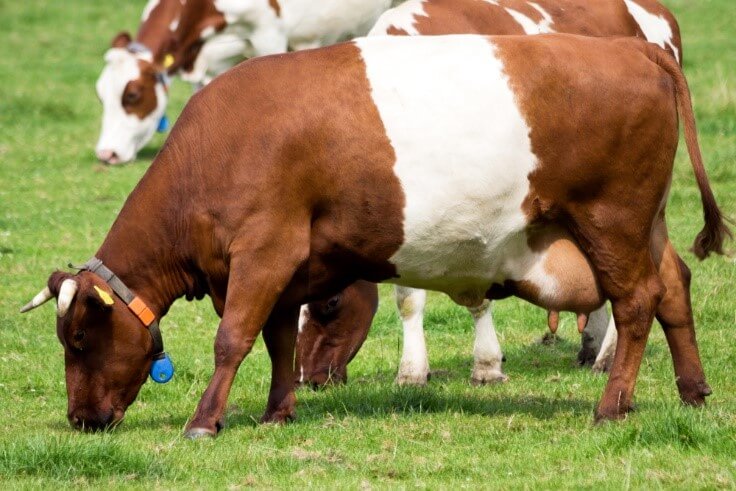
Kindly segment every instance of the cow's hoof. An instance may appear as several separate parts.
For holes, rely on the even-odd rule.
[[[504,383],[508,381],[509,377],[497,369],[480,368],[482,369],[474,369],[471,376],[471,384],[475,386],[491,384]]]
[[[594,414],[594,422],[596,425],[601,424],[607,421],[616,421],[625,419],[628,413],[635,411],[635,406],[632,404],[625,406],[616,406],[608,408],[599,405]]]
[[[678,380],[677,383],[682,403],[689,406],[698,407],[705,405],[705,398],[712,394],[712,390],[708,384],[705,381],[693,382]]]
[[[198,427],[193,427],[195,428],[190,428],[185,431],[184,435],[186,439],[195,440],[205,438],[214,438],[217,436],[217,432],[210,429]]]
[[[288,409],[271,411],[267,411],[262,417],[260,421],[263,424],[285,424],[296,419],[296,412],[294,408]]]
[[[421,373],[417,374],[413,373],[399,373],[395,379],[395,383],[400,386],[426,386],[428,382],[429,378],[429,373]]]
[[[585,367],[592,367],[595,363],[598,350],[595,349],[595,347],[585,346],[579,350],[577,357],[577,362],[578,366]]]

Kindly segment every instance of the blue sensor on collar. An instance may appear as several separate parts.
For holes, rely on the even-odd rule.
[[[168,130],[169,126],[169,121],[166,115],[164,113],[160,119],[158,124],[157,131],[160,133],[166,132]]]
[[[158,359],[154,360],[149,373],[151,378],[154,382],[163,384],[171,380],[174,374],[174,367],[172,361],[166,353],[162,353]]]

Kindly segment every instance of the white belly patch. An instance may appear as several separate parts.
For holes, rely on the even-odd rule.
[[[538,161],[532,152],[528,126],[521,114],[494,46],[485,37],[459,35],[436,37],[372,37],[355,41],[365,62],[374,101],[396,155],[394,171],[405,193],[404,224],[404,243],[391,259],[400,276],[394,282],[409,286],[443,291],[458,299],[469,298],[464,303],[475,303],[476,296],[485,294],[491,283],[527,277],[541,257],[528,249],[525,230],[528,221],[520,207],[529,190],[528,176]]]

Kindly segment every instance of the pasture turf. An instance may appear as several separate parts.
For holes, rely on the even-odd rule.
[[[702,224],[701,206],[691,167],[681,144],[668,211],[671,237],[693,271],[693,304],[704,367],[714,393],[704,410],[683,409],[678,401],[670,358],[661,330],[655,324],[636,386],[638,410],[624,422],[592,426],[592,412],[607,379],[575,366],[578,337],[572,316],[564,316],[558,343],[549,347],[537,343],[545,328],[545,312],[516,300],[499,301],[494,312],[510,378],[508,384],[475,388],[469,384],[473,332],[468,314],[441,295],[430,295],[425,323],[434,378],[426,388],[398,388],[393,384],[400,353],[400,328],[390,288],[381,287],[382,301],[370,337],[350,368],[350,384],[321,391],[299,390],[298,421],[283,427],[256,425],[265,405],[270,373],[268,357],[261,341],[243,363],[230,397],[226,428],[216,440],[188,441],[181,434],[213,369],[212,343],[218,320],[209,302],[177,302],[161,324],[177,373],[169,385],[146,384],[120,427],[106,434],[77,434],[67,426],[62,348],[56,339],[52,304],[22,316],[17,309],[43,287],[49,272],[70,262],[83,263],[98,247],[126,197],[150,163],[164,138],[158,135],[133,164],[113,169],[97,164],[92,154],[101,112],[93,90],[107,43],[120,28],[135,29],[144,2],[92,2],[83,0],[18,2],[0,1],[0,215],[0,487],[242,488],[412,488],[712,488],[736,486],[736,335],[735,260],[718,256],[700,263],[687,250]],[[724,212],[736,217],[736,5],[733,0],[666,0],[683,27],[685,67],[693,92],[701,144],[712,184]],[[176,116],[190,93],[189,86],[176,82],[169,116]]]

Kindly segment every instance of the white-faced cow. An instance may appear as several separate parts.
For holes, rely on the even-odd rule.
[[[164,68],[167,48],[173,31],[177,25],[182,8],[182,0],[149,0],[143,12],[140,26],[134,41],[127,32],[121,32],[113,39],[111,47],[104,56],[106,63],[96,84],[96,92],[103,106],[102,127],[96,147],[96,155],[101,161],[111,164],[126,162],[134,159],[140,149],[151,139],[157,128],[161,128],[167,101],[168,82]]]
[[[376,20],[390,5],[389,0],[235,0],[151,0],[144,11],[141,27],[135,41],[131,43],[130,36],[124,33],[113,40],[113,47],[105,54],[106,66],[97,84],[98,94],[103,103],[103,119],[102,132],[95,151],[99,159],[110,164],[123,163],[134,159],[140,149],[150,141],[164,114],[167,103],[166,77],[176,75],[200,88],[217,76],[246,58],[326,45],[366,34]]]
[[[667,50],[679,61],[683,58],[679,27],[673,15],[656,0],[542,0],[535,1],[519,0],[482,1],[478,0],[409,0],[383,14],[371,31],[369,35],[516,34],[537,34],[558,32],[594,36],[629,36],[643,38]],[[423,330],[423,315],[426,293],[417,289],[396,287],[396,298],[404,330],[404,342],[397,383],[421,385],[426,383],[430,371]],[[502,352],[494,327],[489,300],[469,309],[475,323],[474,364],[470,380],[476,384],[508,380],[502,369]],[[606,369],[612,363],[616,340],[616,332],[613,319],[609,320],[604,306],[587,316],[579,313],[578,326],[581,331],[588,320],[579,357],[581,363],[593,363],[593,368],[598,371]],[[556,331],[558,316],[557,312],[550,312],[549,319],[550,330]]]
[[[693,247],[699,258],[721,250],[728,232],[710,187],[699,150],[687,83],[675,59],[650,43],[631,38],[606,39],[561,35],[483,37],[462,36],[372,37],[324,48],[249,60],[219,77],[192,98],[157,157],[126,202],[100,248],[79,273],[52,273],[45,288],[23,311],[58,297],[57,334],[64,348],[70,421],[77,427],[96,428],[120,421],[141,387],[161,345],[145,328],[164,316],[176,298],[209,295],[221,320],[215,339],[215,371],[186,430],[189,436],[215,435],[222,426],[228,396],[239,366],[261,331],[272,363],[272,381],[263,422],[283,422],[295,416],[294,351],[300,304],[326,298],[359,279],[442,291],[464,306],[481,306],[484,300],[516,295],[550,310],[592,312],[610,299],[620,339],[609,378],[595,418],[622,419],[631,407],[636,378],[654,316],[662,323],[672,355],[679,395],[686,404],[702,405],[709,391],[698,354],[689,295],[690,272],[667,238],[665,209],[678,141],[678,105],[706,222]]]

